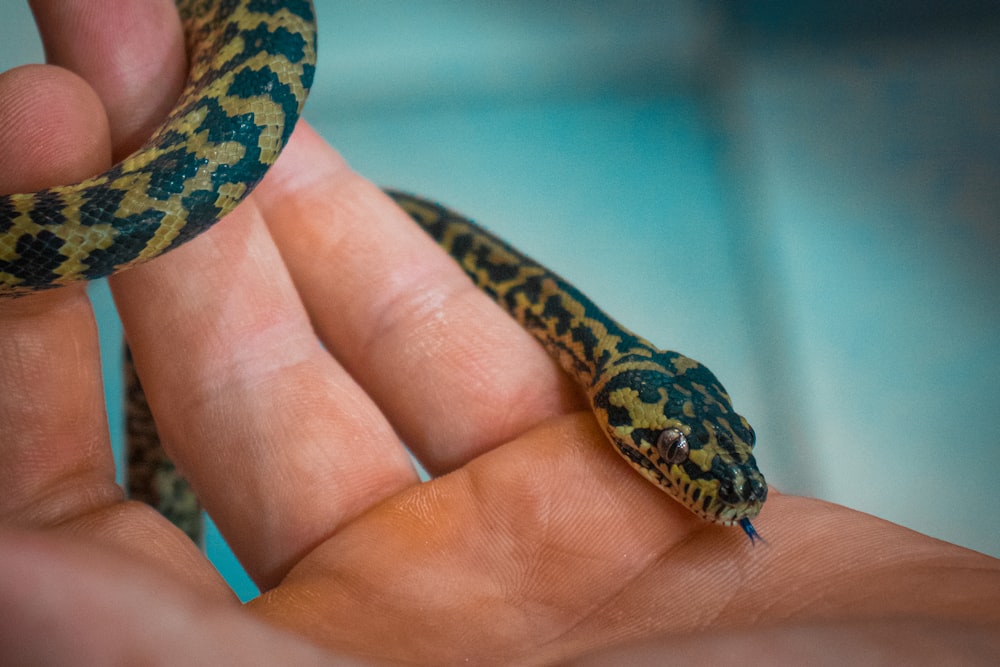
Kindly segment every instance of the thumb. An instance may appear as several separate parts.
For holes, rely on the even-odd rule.
[[[103,171],[111,163],[111,144],[108,120],[100,100],[92,88],[80,77],[60,67],[44,65],[27,65],[0,74],[0,172],[0,192],[7,193],[29,192],[56,185],[72,183]]]

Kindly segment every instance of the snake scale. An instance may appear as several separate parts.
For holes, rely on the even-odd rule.
[[[108,171],[78,184],[0,197],[0,295],[13,296],[112,274],[153,258],[195,237],[229,212],[252,191],[287,142],[311,86],[315,65],[315,18],[311,0],[177,0],[187,39],[190,77],[174,111],[141,148]],[[597,420],[618,452],[643,476],[704,520],[727,525],[738,523],[752,540],[758,536],[750,520],[759,513],[768,489],[752,454],[755,436],[748,422],[734,411],[725,388],[705,366],[676,352],[662,351],[618,324],[572,285],[464,217],[430,201],[399,192],[386,192],[457,261],[473,281],[541,342],[587,394]]]

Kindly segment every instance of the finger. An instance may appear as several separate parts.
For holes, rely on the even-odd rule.
[[[442,253],[424,232],[372,185],[350,171],[336,153],[309,128],[300,124],[280,163],[267,175],[256,196],[323,342],[378,402],[408,445],[432,472],[447,472],[548,418],[580,407],[579,395],[534,339],[472,285],[453,260]]]
[[[136,149],[151,133],[172,107],[184,83],[187,72],[183,34],[175,4],[170,0],[30,0],[49,63],[65,67],[78,74],[94,88],[108,112],[116,160]]]
[[[355,382],[320,346],[282,261],[251,199],[247,201],[202,237],[161,258],[114,277],[111,283],[140,375],[167,452],[184,473],[240,560],[263,589],[275,584],[293,563],[350,518],[417,479],[397,435]]]
[[[96,331],[89,303],[82,286],[0,302],[0,461],[0,515],[5,523],[35,526],[52,525],[117,501],[121,493],[114,483],[114,465],[106,432]],[[27,192],[89,176],[106,167],[110,155],[107,124],[100,102],[86,83],[66,70],[44,66],[26,66],[0,75],[0,180],[0,192]],[[20,268],[16,252],[0,269],[16,275]]]
[[[110,163],[110,154],[108,121],[100,102],[92,90],[83,80],[60,68],[35,65],[28,65],[0,74],[2,93],[0,100],[3,121],[0,125],[0,145],[6,157],[0,163],[0,190],[11,193],[31,192],[49,186],[69,183],[98,173]]]
[[[204,583],[216,580],[206,563],[199,563],[192,545],[135,505],[122,506],[106,424],[97,333],[90,304],[82,284],[0,303],[0,462],[0,523],[36,528],[53,528],[154,558],[164,558],[188,578]],[[109,166],[110,148],[107,120],[99,99],[83,80],[64,69],[46,66],[28,66],[0,75],[0,165],[17,165],[17,171],[0,171],[0,191],[31,191],[88,177]],[[17,261],[4,269],[17,272]]]
[[[49,526],[158,561],[163,569],[195,582],[205,590],[225,594],[225,585],[190,542],[149,510],[136,504],[121,504],[121,491],[114,480],[114,465],[106,425],[96,328],[84,287],[79,285],[0,302],[0,482],[5,490],[0,496],[0,521],[34,527]],[[76,182],[108,168],[111,154],[107,116],[96,93],[81,79],[63,68],[30,65],[0,76],[0,175],[0,191],[31,192],[48,186]],[[17,258],[4,269],[17,272]]]

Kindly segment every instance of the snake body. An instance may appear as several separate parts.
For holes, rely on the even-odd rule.
[[[660,350],[615,321],[571,284],[467,218],[433,202],[397,191],[386,192],[459,263],[469,278],[526,328],[585,390],[596,419],[617,451],[643,476],[700,517],[721,524],[739,523],[752,541],[758,536],[749,520],[759,513],[768,488],[752,454],[756,436],[747,421],[733,410],[728,393],[709,368],[677,352]]]
[[[0,295],[15,295],[112,274],[154,257],[198,235],[235,207],[257,184],[289,138],[311,84],[315,65],[315,21],[310,0],[177,0],[187,36],[190,76],[183,94],[166,121],[138,151],[105,173],[78,184],[0,198]],[[729,525],[737,522],[752,540],[758,535],[749,521],[759,513],[768,489],[753,457],[754,433],[745,419],[734,411],[724,387],[705,366],[676,352],[660,350],[616,322],[569,283],[466,218],[433,202],[399,192],[387,193],[459,263],[472,280],[530,332],[579,383],[591,402],[595,417],[616,449],[638,472],[704,520]]]
[[[314,11],[310,0],[178,0],[177,4],[185,29],[190,75],[178,103],[164,123],[139,150],[106,172],[77,184],[0,197],[0,294],[14,295],[109,275],[157,256],[193,238],[234,208],[259,182],[289,138],[314,78],[316,52]]]

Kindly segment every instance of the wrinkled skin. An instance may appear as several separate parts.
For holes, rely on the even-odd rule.
[[[858,662],[861,657],[892,656],[897,663],[991,662],[1000,652],[1000,564],[992,559],[838,506],[773,492],[756,524],[768,543],[752,546],[739,530],[705,524],[641,479],[608,447],[575,391],[533,340],[470,286],[454,265],[370,184],[356,175],[305,124],[252,200],[206,235],[168,256],[114,278],[112,288],[159,424],[174,455],[265,595],[242,607],[194,546],[147,508],[123,501],[115,480],[104,418],[96,330],[83,288],[73,287],[0,303],[0,545],[0,663],[65,665],[128,663],[351,664],[355,661],[416,664],[513,664],[579,661],[583,664],[690,662]],[[101,170],[140,139],[171,104],[183,75],[179,33],[169,1],[41,0],[34,2],[51,59],[82,74],[34,67],[0,78],[0,185],[10,192],[69,182]],[[419,485],[398,439],[408,442],[438,480]]]

